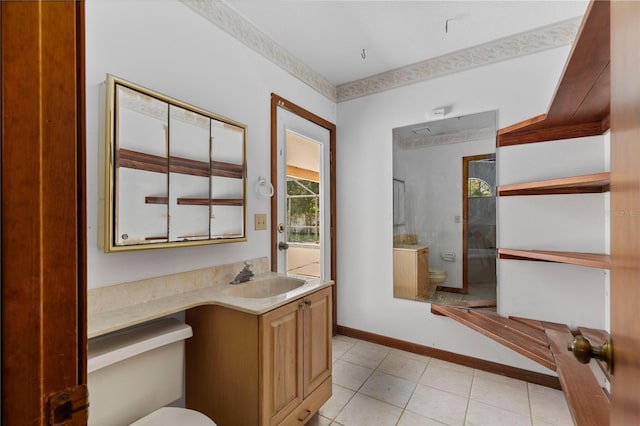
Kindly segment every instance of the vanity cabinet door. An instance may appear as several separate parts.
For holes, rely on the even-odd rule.
[[[275,425],[279,423],[303,401],[303,325],[304,303],[301,299],[269,312],[261,316],[260,325],[262,344],[261,352],[262,356],[261,366],[263,387],[262,408],[262,425]]]
[[[304,397],[307,397],[331,375],[332,357],[332,334],[331,319],[332,311],[331,288],[326,288],[304,298],[304,380]]]

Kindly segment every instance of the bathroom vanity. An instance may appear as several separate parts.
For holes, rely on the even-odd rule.
[[[186,311],[186,322],[193,328],[194,336],[186,343],[186,407],[203,412],[221,426],[251,426],[305,424],[330,397],[332,390],[331,368],[332,364],[331,287],[326,287],[259,315],[219,305],[200,306]]]
[[[429,296],[429,247],[413,244],[403,244],[394,244],[393,253],[393,281],[394,297],[418,300],[426,300]]]
[[[186,320],[195,335],[186,342],[186,406],[208,414],[219,426],[304,424],[330,398],[332,391],[332,282],[314,278],[295,277],[269,272],[269,261],[267,257],[249,260],[257,276],[250,281],[236,285],[228,284],[246,264],[240,262],[88,290],[88,337],[93,338],[179,312],[185,312]]]

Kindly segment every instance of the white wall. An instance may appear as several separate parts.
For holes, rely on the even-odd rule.
[[[276,93],[332,122],[336,122],[336,107],[334,103],[234,39],[177,1],[86,0],[87,157],[87,202],[88,284],[92,288],[270,255],[270,232],[253,230],[253,213],[269,213],[270,200],[254,195],[253,188],[258,176],[270,176],[270,93]],[[102,180],[98,173],[98,153],[105,137],[99,128],[99,116],[104,113],[104,105],[99,96],[99,87],[108,73],[244,124],[248,125],[247,154],[247,242],[197,247],[151,250],[136,252],[104,254],[97,246],[98,212],[98,186]]]
[[[572,265],[499,259],[498,264],[499,277],[498,304],[500,313],[567,324],[571,327],[582,326],[605,329],[607,320],[605,284],[609,274],[606,270]],[[529,249],[603,253],[609,253],[608,193],[498,197],[498,212],[499,248]],[[498,148],[499,181],[502,185],[609,171],[606,136],[590,137]]]
[[[491,65],[338,104],[337,167],[338,321],[341,325],[514,366],[549,373],[546,369],[450,319],[432,315],[429,304],[392,298],[392,128],[428,120],[427,113],[434,108],[447,105],[453,106],[450,117],[498,109],[500,128],[546,112],[569,51],[566,47]]]

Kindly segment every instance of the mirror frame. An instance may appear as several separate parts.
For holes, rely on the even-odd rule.
[[[210,112],[120,78],[107,73],[106,82],[106,110],[104,126],[105,130],[103,157],[99,162],[100,166],[105,168],[101,173],[104,181],[102,187],[103,194],[98,198],[104,205],[99,210],[101,217],[98,222],[100,227],[98,241],[99,245],[106,253],[167,248],[196,246],[246,241],[247,223],[247,178],[246,155],[247,126],[243,124]],[[242,233],[227,237],[211,237],[211,210],[209,210],[209,237],[200,239],[173,241],[167,241],[132,244],[126,245],[116,243],[117,218],[116,205],[116,186],[117,172],[116,157],[118,144],[116,126],[116,119],[118,112],[118,106],[116,100],[116,93],[118,85],[137,92],[173,106],[204,116],[211,120],[239,128],[242,132],[242,161],[241,165],[242,193],[242,216],[241,221]],[[169,147],[171,143],[167,134],[167,166],[171,158]],[[209,161],[212,162],[211,155],[212,136],[209,129]],[[171,170],[167,168],[167,188],[169,192]],[[209,198],[211,201],[212,186],[210,173],[209,178]],[[167,232],[169,232],[169,223],[170,217],[168,209],[167,214]],[[171,118],[167,116],[167,124]]]

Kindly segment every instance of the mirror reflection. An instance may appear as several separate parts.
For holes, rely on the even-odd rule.
[[[497,111],[481,113],[414,124],[393,129],[393,221],[394,297],[430,302],[468,306],[495,306],[496,294],[496,205],[495,200],[496,172],[495,149],[497,122]]]

